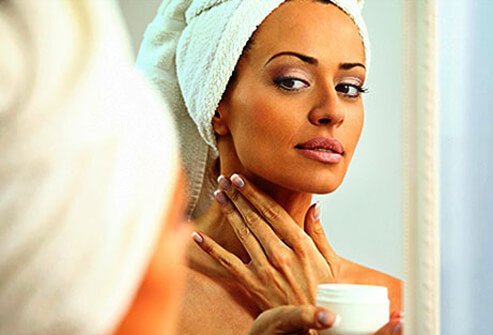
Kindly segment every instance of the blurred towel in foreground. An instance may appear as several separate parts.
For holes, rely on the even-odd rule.
[[[0,0],[0,182],[0,334],[100,334],[111,332],[128,309],[138,288],[162,228],[162,217],[170,207],[171,190],[175,188],[178,166],[175,135],[170,119],[163,111],[162,102],[133,69],[133,61],[123,22],[116,4],[112,1]]]

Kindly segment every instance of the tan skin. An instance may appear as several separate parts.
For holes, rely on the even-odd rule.
[[[237,78],[223,97],[213,122],[218,141],[221,174],[225,176],[220,183],[222,191],[216,195],[216,201],[205,214],[196,220],[194,228],[201,233],[203,242],[191,245],[188,251],[190,262],[184,300],[185,307],[179,326],[179,334],[246,334],[261,311],[283,305],[304,305],[313,303],[318,283],[333,282],[381,285],[388,287],[392,312],[401,311],[401,281],[338,256],[328,243],[318,218],[318,210],[311,205],[313,193],[331,193],[342,183],[360,136],[364,118],[362,97],[358,92],[366,78],[364,49],[356,27],[347,15],[334,6],[318,2],[298,0],[284,3],[264,21],[254,35],[254,43],[237,65]],[[336,164],[323,163],[301,155],[295,146],[315,137],[337,138],[345,146],[342,160]],[[400,320],[397,312],[378,334],[391,334]],[[231,184],[229,177],[236,172],[245,185],[240,187]],[[289,54],[277,55],[284,52],[296,53],[302,57]]]
[[[180,302],[183,293],[185,273],[185,252],[190,233],[190,227],[185,222],[185,214],[186,199],[185,195],[186,179],[184,174],[181,170],[173,189],[173,203],[163,218],[163,228],[155,249],[136,295],[132,303],[114,333],[120,335],[130,334],[128,335],[139,334],[145,335],[182,334],[176,330],[179,313],[182,306]],[[332,325],[334,317],[328,310],[309,305],[301,306],[283,306],[271,309],[264,313],[254,322],[250,331],[251,335],[270,334],[298,333],[310,329],[324,329]],[[326,316],[321,320],[319,316],[321,312]],[[281,320],[289,320],[289,322],[278,322]]]

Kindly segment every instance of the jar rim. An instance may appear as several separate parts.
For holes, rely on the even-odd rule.
[[[388,301],[388,290],[385,286],[350,284],[319,284],[318,289],[317,300],[321,300],[350,303],[365,303],[384,302]]]

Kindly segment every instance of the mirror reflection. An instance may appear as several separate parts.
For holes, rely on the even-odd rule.
[[[361,14],[361,4],[355,1],[349,6],[321,1],[294,1],[283,4],[264,4],[252,12],[241,6],[212,4],[205,8],[192,4],[187,10],[187,22],[179,22],[184,7],[162,6],[141,40],[141,31],[135,34],[134,45],[138,50],[137,65],[171,103],[181,134],[181,148],[190,184],[190,213],[196,243],[190,246],[189,288],[185,293],[185,319],[203,310],[197,300],[210,299],[228,308],[230,321],[241,319],[246,331],[257,312],[283,304],[297,304],[314,300],[318,283],[327,282],[380,285],[388,289],[391,313],[401,311],[402,242],[401,189],[401,103],[400,44],[402,4],[394,1],[389,7],[393,14],[382,20],[379,7],[368,5]],[[211,315],[207,324],[200,326],[213,331],[225,327]],[[296,251],[308,249],[310,263],[306,268],[297,265],[306,263]],[[247,291],[232,299],[226,288]],[[318,238],[318,217],[328,235]],[[365,20],[373,33],[371,53]],[[289,272],[278,259],[289,258]],[[136,4],[122,2],[123,8],[129,10]],[[306,237],[310,237],[310,248],[302,244]],[[241,14],[242,22],[233,21]],[[317,199],[319,206],[310,206]],[[264,277],[266,267],[270,277]]]

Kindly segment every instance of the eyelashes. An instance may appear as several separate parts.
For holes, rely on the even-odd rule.
[[[337,91],[351,98],[355,98],[359,97],[362,93],[368,93],[368,89],[363,87],[359,85],[343,83],[336,86],[336,91]]]
[[[279,88],[288,91],[299,91],[310,86],[308,82],[302,79],[290,76],[281,76],[281,77],[274,79],[274,84]]]
[[[310,87],[311,85],[307,80],[292,76],[280,76],[273,80],[274,84],[280,89],[284,91],[291,92],[297,92]],[[339,93],[346,97],[351,98],[357,98],[361,95],[369,92],[368,88],[366,88],[358,84],[351,82],[345,82],[335,85],[335,90]]]

